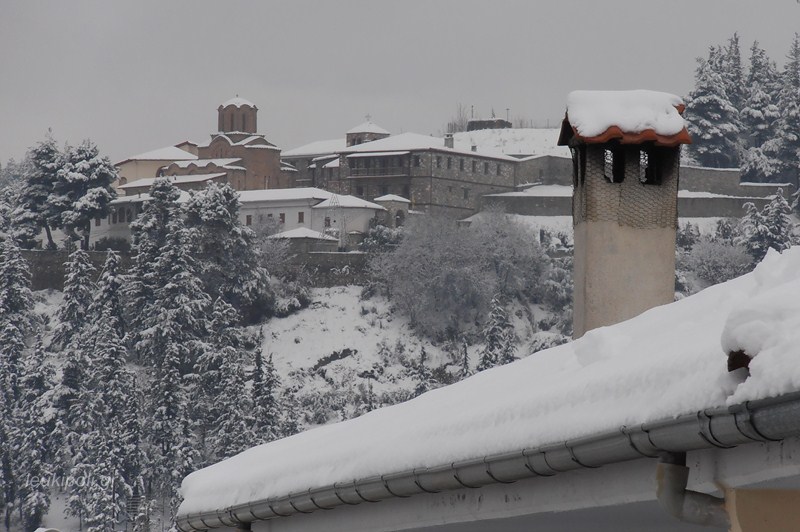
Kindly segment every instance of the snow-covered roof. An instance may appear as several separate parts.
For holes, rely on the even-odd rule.
[[[333,159],[327,163],[323,165],[323,168],[339,168],[340,164],[340,161],[338,157]]]
[[[391,194],[387,194],[376,198],[375,197],[374,201],[383,201],[387,202],[391,201],[395,202],[410,203],[410,200],[398,195]]]
[[[141,192],[142,193],[137,193],[118,197],[110,202],[109,205],[122,205],[145,202],[151,199],[149,193]],[[178,203],[185,203],[190,197],[188,192],[181,190],[178,199]]]
[[[515,158],[498,153],[491,153],[453,148],[445,148],[444,143],[444,138],[436,137],[408,132],[345,148],[341,151],[348,154],[373,152],[382,155],[392,152],[434,149],[450,153],[474,156],[479,156],[512,161],[518,161]]]
[[[282,151],[282,157],[303,157],[325,155],[330,154],[334,154],[346,148],[346,138],[338,138],[340,139],[322,140],[313,142],[288,150]]]
[[[142,160],[155,161],[169,161],[192,160],[197,159],[197,156],[176,146],[169,146],[134,155],[115,164],[120,165],[130,161],[138,161]]]
[[[237,95],[237,96],[228,100],[221,104],[221,107],[225,107],[233,105],[233,106],[240,107],[244,106],[255,107],[253,103],[245,99],[241,98]]]
[[[332,196],[311,208],[315,209],[334,208],[338,207],[345,208],[364,208],[383,211],[387,210],[382,206],[350,195],[340,195],[332,194]]]
[[[523,197],[527,196],[544,197],[571,197],[573,194],[573,187],[564,185],[535,185],[524,189],[512,192],[501,193],[486,195],[492,197]]]
[[[526,128],[507,128],[503,129],[488,129],[457,133],[453,135],[455,147],[462,150],[469,150],[475,145],[480,152],[522,156],[546,156],[571,157],[569,149],[564,146],[558,146],[559,129],[550,128],[546,129]]]
[[[619,139],[627,143],[636,143],[644,141],[653,141],[662,145],[674,145],[690,142],[685,122],[681,115],[685,106],[680,97],[667,93],[645,90],[632,90],[630,91],[574,91],[569,94],[567,100],[567,116],[564,123],[565,128],[571,128],[573,134],[585,142],[606,142],[613,139]],[[558,143],[565,144],[569,139],[564,137],[564,129]]]
[[[794,392],[800,390],[800,366],[797,362],[800,335],[800,247],[779,254],[771,251],[753,273],[707,289],[677,302],[658,307],[626,322],[590,331],[579,340],[537,353],[508,365],[484,371],[453,385],[431,391],[413,400],[252,448],[231,458],[191,474],[183,481],[180,514],[221,511],[248,502],[277,498],[314,489],[423,468],[433,468],[501,453],[519,452],[633,426]],[[743,383],[727,371],[727,353],[741,349],[751,356],[750,375]]]
[[[300,188],[272,189],[239,191],[240,202],[245,203],[251,202],[282,201],[306,200],[313,201],[319,201],[326,200],[334,194],[321,189],[310,187],[301,187]]]
[[[202,167],[213,165],[220,167],[229,167],[237,163],[243,162],[241,158],[217,158],[215,159],[199,159],[188,161],[177,161],[173,163],[180,168],[187,168],[191,166]]]
[[[198,174],[188,175],[177,175],[163,176],[168,178],[173,182],[177,184],[197,183],[206,181],[221,177],[226,175],[226,173],[221,173]],[[157,178],[144,178],[121,185],[117,188],[124,190],[136,188],[146,187],[150,188]]]
[[[346,132],[348,134],[367,133],[382,134],[389,135],[390,132],[373,123],[372,121],[368,120],[354,127]]]
[[[267,238],[276,239],[309,239],[331,241],[336,241],[337,239],[328,235],[303,227],[271,235]]]
[[[297,171],[297,168],[293,165],[287,162],[283,161],[281,161],[281,169],[287,171]]]
[[[404,155],[410,153],[409,151],[388,151],[384,152],[375,152],[357,153],[353,153],[346,156],[348,158],[355,158],[374,157],[387,156]]]

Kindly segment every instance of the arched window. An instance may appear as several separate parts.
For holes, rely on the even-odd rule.
[[[395,227],[399,227],[403,225],[404,224],[405,216],[405,212],[401,210],[398,210],[395,215]]]
[[[246,114],[244,113],[242,113],[242,131],[246,131]]]
[[[133,220],[133,209],[131,208],[127,209],[126,210],[126,222],[131,223]]]

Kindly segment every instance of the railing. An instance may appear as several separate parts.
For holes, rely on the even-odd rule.
[[[409,168],[406,166],[385,166],[387,167],[377,166],[379,167],[361,168],[349,168],[349,173],[350,177],[388,176],[409,176]]]

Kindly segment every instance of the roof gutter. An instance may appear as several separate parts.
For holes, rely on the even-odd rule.
[[[275,498],[255,501],[221,510],[178,516],[177,525],[182,532],[202,531],[223,527],[236,527],[246,523],[366,502],[376,502],[386,499],[465,488],[475,488],[498,483],[510,483],[535,476],[552,476],[558,473],[643,458],[656,458],[708,448],[728,448],[747,443],[781,440],[800,433],[800,392],[692,414],[633,427],[622,427],[618,430],[533,449],[526,449],[428,468],[422,468],[332,485]]]

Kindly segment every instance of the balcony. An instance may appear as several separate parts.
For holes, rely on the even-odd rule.
[[[378,167],[360,168],[349,168],[349,177],[352,178],[375,177],[384,177],[389,176],[406,177],[410,176],[408,166],[376,166]]]

